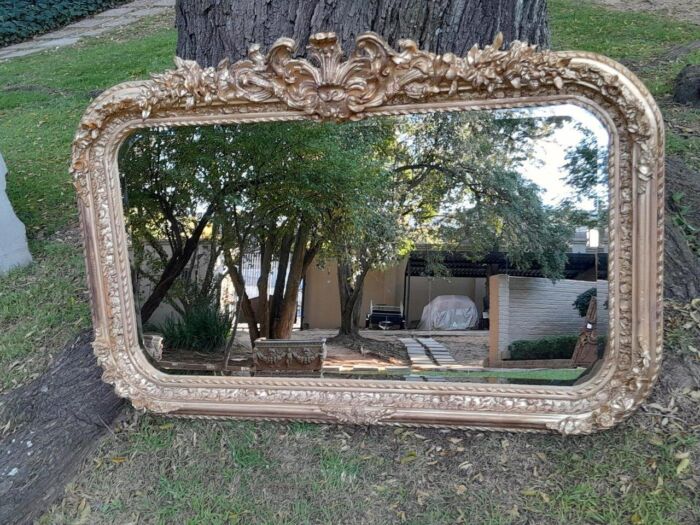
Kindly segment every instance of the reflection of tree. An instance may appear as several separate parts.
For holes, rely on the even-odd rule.
[[[246,316],[252,320],[251,338],[262,336],[276,338],[289,338],[293,324],[300,282],[309,266],[329,239],[345,230],[344,225],[359,220],[355,217],[368,207],[367,200],[373,191],[371,175],[375,161],[373,150],[375,139],[371,132],[330,124],[304,123],[277,123],[241,128],[241,133],[250,133],[251,144],[242,149],[249,155],[245,162],[249,184],[241,194],[227,197],[224,242],[228,248],[224,253]],[[261,270],[258,282],[258,307],[254,310],[248,299],[240,267],[242,255],[252,250],[260,254]],[[277,275],[272,294],[267,289],[272,260],[277,262]]]
[[[301,279],[312,261],[332,257],[337,260],[342,322],[341,334],[357,336],[364,279],[370,270],[391,264],[420,241],[461,247],[477,258],[493,250],[508,252],[509,263],[520,268],[538,265],[546,275],[556,278],[562,275],[572,231],[583,219],[573,200],[555,208],[542,204],[539,188],[519,174],[519,167],[532,159],[535,140],[551,136],[564,120],[560,117],[513,118],[475,113],[436,113],[372,119],[346,124],[287,122],[145,130],[131,136],[120,151],[127,217],[132,236],[135,271],[151,280],[154,289],[140,310],[145,323],[164,299],[182,313],[201,300],[214,301],[222,276],[215,273],[216,263],[222,256],[254,341],[257,337],[286,338],[291,333]],[[591,176],[591,144],[582,144],[569,160],[570,184],[578,189],[601,184],[599,169]],[[259,257],[260,271],[257,283],[246,283],[242,266],[251,253]],[[257,305],[247,294],[252,284],[257,288]],[[207,262],[200,271],[200,257]],[[269,279],[276,267],[274,282]]]
[[[375,139],[368,133],[351,133],[353,129],[306,122],[281,123],[202,128],[185,128],[142,132],[132,137],[123,148],[120,160],[127,203],[127,218],[132,234],[136,271],[143,271],[154,284],[154,289],[141,308],[144,323],[164,299],[174,302],[176,293],[187,282],[185,270],[202,239],[208,238],[212,273],[215,260],[222,254],[245,316],[249,322],[251,337],[288,337],[293,324],[300,282],[307,268],[338,224],[352,220],[353,210],[364,210],[363,196],[372,192],[368,175],[376,161],[372,149]],[[244,257],[253,253],[259,255],[261,266],[257,286],[259,298],[256,308],[247,293],[243,269]],[[267,290],[273,262],[278,266],[273,290]],[[205,279],[211,283],[214,279],[207,270]],[[168,251],[161,246],[165,238],[169,246]]]
[[[211,178],[202,172],[211,166],[220,142],[214,130],[198,130],[194,128],[145,130],[132,135],[121,148],[119,163],[123,182],[128,225],[130,229],[135,262],[134,270],[145,276],[153,284],[153,290],[141,307],[141,322],[147,322],[160,303],[170,294],[170,302],[177,310],[193,296],[189,293],[171,294],[171,289],[192,259],[214,215],[215,207],[209,198],[214,190]],[[213,265],[208,265],[201,290],[209,289],[214,280]],[[212,239],[210,261],[215,261],[218,247]]]
[[[551,277],[562,274],[571,229],[566,222],[569,213],[547,209],[541,202],[536,186],[522,179],[515,168],[531,158],[534,141],[548,136],[561,125],[563,119],[557,116],[544,119],[504,118],[482,113],[434,113],[387,119],[394,127],[393,140],[385,139],[377,148],[377,154],[382,160],[387,172],[383,184],[391,188],[389,193],[374,196],[385,201],[373,205],[365,214],[365,219],[356,224],[354,233],[342,236],[337,255],[341,306],[341,336],[358,337],[362,291],[364,280],[370,269],[386,266],[418,241],[464,246],[465,240],[475,258],[499,247],[513,253],[513,263],[519,265],[540,264]],[[355,126],[369,127],[367,122]]]
[[[578,123],[574,126],[583,138],[567,152],[564,168],[567,173],[564,181],[575,190],[574,196],[569,201],[572,205],[579,202],[583,199],[589,199],[593,200],[595,208],[584,225],[601,229],[606,229],[608,217],[608,154],[607,147],[600,145],[594,133],[583,125]]]
[[[532,160],[534,141],[550,136],[563,123],[560,117],[538,118],[507,118],[484,115],[455,114],[446,116],[436,115],[441,121],[436,129],[441,136],[438,149],[429,147],[425,148],[429,169],[439,174],[439,187],[435,193],[438,197],[431,207],[432,217],[424,214],[423,219],[428,219],[426,231],[431,240],[468,250],[471,257],[480,258],[492,251],[505,251],[514,266],[523,268],[539,265],[547,276],[558,277],[563,273],[565,255],[573,228],[573,210],[568,206],[557,210],[543,204],[538,187],[524,178],[518,170],[524,163]],[[427,141],[431,141],[429,129]]]

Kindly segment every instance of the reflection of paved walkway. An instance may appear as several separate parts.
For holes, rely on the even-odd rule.
[[[116,28],[128,25],[148,16],[172,11],[176,0],[137,0],[80,20],[53,32],[42,34],[31,40],[5,47],[0,49],[0,60],[23,56],[54,48],[72,45],[84,38],[100,35]]]

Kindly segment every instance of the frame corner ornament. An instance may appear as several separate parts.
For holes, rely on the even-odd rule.
[[[625,67],[593,53],[548,51],[517,41],[504,50],[502,35],[486,48],[474,47],[463,57],[420,50],[413,40],[401,40],[396,51],[374,33],[361,34],[346,59],[334,33],[319,33],[309,38],[308,59],[295,56],[296,42],[285,37],[276,41],[265,55],[259,46],[251,46],[247,58],[233,63],[225,60],[210,69],[176,57],[176,68],[143,81],[126,82],[105,91],[91,103],[79,125],[73,145],[71,170],[79,199],[96,336],[94,348],[107,382],[136,406],[162,412],[197,416],[319,421],[319,414],[343,423],[471,427],[583,434],[611,427],[629,415],[648,394],[660,368],[662,327],[663,181],[663,127],[659,110],[645,86]],[[382,115],[418,112],[516,108],[564,102],[576,104],[590,111],[603,121],[611,136],[610,175],[610,262],[610,344],[603,370],[587,382],[571,388],[541,386],[462,383],[422,383],[367,380],[168,375],[154,368],[139,348],[116,156],[122,140],[134,129],[166,125],[195,125],[299,119],[342,122]]]

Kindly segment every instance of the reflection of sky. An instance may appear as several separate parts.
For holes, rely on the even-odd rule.
[[[565,157],[568,150],[576,146],[584,137],[580,130],[576,129],[576,123],[590,131],[595,136],[598,147],[604,150],[608,148],[609,137],[607,131],[601,122],[590,112],[578,106],[571,104],[563,104],[555,106],[536,108],[527,108],[516,113],[525,117],[537,117],[566,116],[570,118],[548,138],[538,140],[534,142],[534,158],[524,163],[520,170],[521,174],[542,188],[541,196],[544,203],[550,205],[557,205],[563,198],[576,196],[577,191],[565,183],[566,172],[564,168],[566,161]],[[582,209],[591,210],[595,209],[592,199],[583,199],[579,204]],[[513,110],[502,111],[502,115],[513,118]]]

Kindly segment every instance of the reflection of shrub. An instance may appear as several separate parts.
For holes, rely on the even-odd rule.
[[[532,360],[555,359],[571,359],[578,340],[578,336],[572,335],[558,336],[545,337],[538,340],[521,340],[515,341],[509,345],[510,357],[511,360]],[[603,355],[607,341],[606,335],[597,337],[598,356],[600,359]]]
[[[596,297],[597,293],[597,289],[593,287],[580,294],[579,294],[573,303],[573,307],[578,311],[581,317],[585,317],[587,313],[591,298]]]
[[[559,336],[545,337],[538,340],[521,340],[512,342],[509,347],[511,360],[528,360],[551,359],[568,359],[572,357],[578,338],[575,334],[570,336]]]
[[[189,349],[198,351],[211,352],[223,346],[226,341],[232,326],[232,321],[229,314],[219,311],[215,305],[204,303],[191,307],[181,318],[169,318],[156,329],[164,335],[164,347],[174,349]]]
[[[126,0],[0,0],[0,47],[29,38],[34,35],[47,32],[67,24],[74,20],[109,8],[126,2]]]

